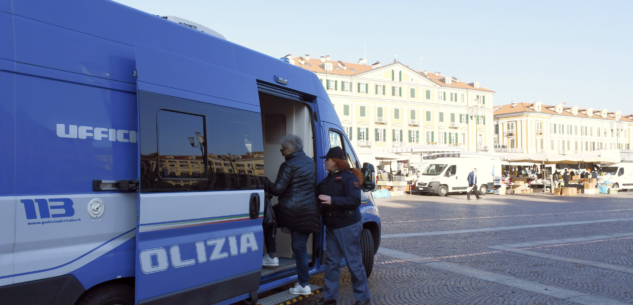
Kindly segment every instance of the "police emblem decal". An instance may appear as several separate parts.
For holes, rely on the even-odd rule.
[[[354,182],[354,186],[357,188],[359,188],[359,182]]]
[[[89,202],[87,207],[88,213],[92,218],[99,218],[103,215],[105,208],[105,206],[102,200],[98,198],[94,198]]]

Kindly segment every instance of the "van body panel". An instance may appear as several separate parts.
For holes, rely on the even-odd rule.
[[[0,37],[5,37],[0,43],[0,59],[15,60],[14,32],[13,21],[14,16],[10,14],[0,13]],[[1,9],[2,4],[0,4],[0,11]]]

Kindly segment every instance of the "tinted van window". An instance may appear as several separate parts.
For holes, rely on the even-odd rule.
[[[238,190],[263,188],[264,170],[264,160],[261,115],[258,113],[163,95],[155,93],[139,91],[140,110],[141,184],[141,192]]]

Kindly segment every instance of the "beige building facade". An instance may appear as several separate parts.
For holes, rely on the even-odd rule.
[[[471,152],[485,152],[493,147],[493,113],[494,91],[481,87],[478,82],[466,83],[454,77],[445,76],[438,72],[416,71],[405,65],[396,61],[385,66],[378,62],[368,66],[362,58],[358,63],[350,63],[332,60],[327,56],[312,59],[308,55],[294,58],[288,55],[291,64],[315,72],[328,93],[343,126],[356,151],[360,154],[401,151],[405,148],[417,147],[458,148]]]
[[[562,104],[554,105],[546,105],[539,102],[533,103],[513,103],[495,107],[494,116],[494,150],[498,152],[521,153],[551,153],[565,155],[607,149],[629,150],[633,141],[631,134],[633,130],[633,115],[624,115],[619,111],[609,111],[605,109],[590,108],[582,109],[576,106],[568,107]]]

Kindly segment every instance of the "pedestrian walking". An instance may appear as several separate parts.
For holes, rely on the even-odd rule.
[[[479,200],[480,196],[477,185],[477,176],[476,174],[477,170],[475,167],[469,174],[467,180],[468,178],[469,187],[473,187],[471,189],[467,194],[467,200],[470,200],[470,196],[473,192],[475,195],[477,200]]]
[[[322,305],[330,304],[335,305],[337,301],[340,277],[340,261],[345,258],[352,280],[353,291],[356,301],[355,305],[363,305],[370,304],[370,295],[365,268],[363,267],[360,240],[362,229],[360,208],[361,185],[363,181],[363,174],[357,169],[350,170],[350,165],[346,160],[343,150],[339,147],[333,147],[326,154],[324,163],[329,174],[326,178],[321,181],[317,187],[317,196],[322,205],[322,214],[326,229],[326,243],[327,255],[325,263],[325,283],[324,296],[315,304]]]
[[[563,175],[564,186],[566,187],[570,185],[569,184],[570,178],[569,173],[567,169],[565,169]]]

